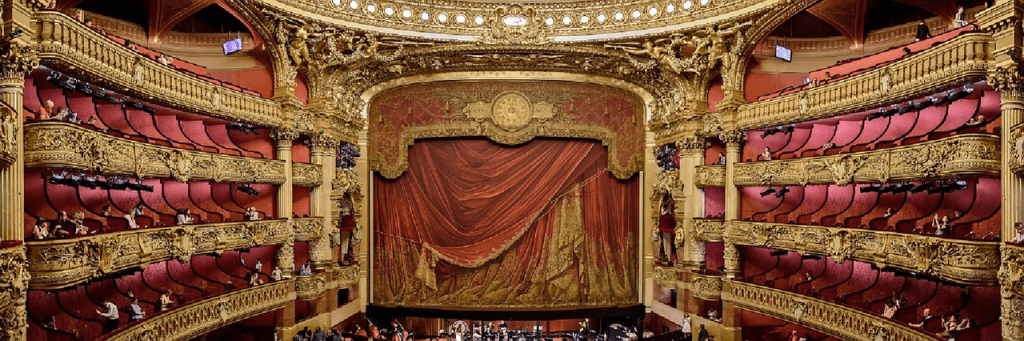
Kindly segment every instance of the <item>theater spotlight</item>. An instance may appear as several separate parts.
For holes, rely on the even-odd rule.
[[[776,199],[777,198],[782,198],[786,193],[790,192],[790,189],[787,187],[789,186],[785,186],[775,194]]]
[[[771,187],[766,190],[760,193],[759,193],[761,197],[764,197],[768,195],[776,192],[776,189],[773,187]]]
[[[912,193],[917,193],[934,188],[934,185],[926,183],[924,183],[914,187],[914,188],[909,191]]]
[[[788,251],[784,250],[775,250],[770,253],[770,255],[775,257],[784,256],[788,254]]]
[[[802,259],[807,260],[821,260],[823,257],[819,255],[811,254],[805,254],[801,256]]]
[[[876,192],[880,192],[882,187],[880,184],[871,184],[873,185],[862,187],[860,188],[860,192],[863,193]]]
[[[260,191],[255,189],[248,185],[240,185],[236,188],[240,191],[248,195],[253,195],[251,196],[259,195]]]
[[[897,184],[893,185],[892,193],[901,193],[909,191],[913,189],[914,185],[910,183],[899,183],[901,184]]]

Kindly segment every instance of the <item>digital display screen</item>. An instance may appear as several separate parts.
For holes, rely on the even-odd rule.
[[[792,50],[787,48],[780,45],[776,45],[775,53],[775,57],[787,61],[787,62],[791,62],[792,58]]]
[[[239,38],[227,41],[223,45],[224,53],[225,55],[241,51],[242,47],[242,40]]]

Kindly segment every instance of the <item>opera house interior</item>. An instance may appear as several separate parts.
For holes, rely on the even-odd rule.
[[[953,341],[1024,341],[1024,0],[217,0],[3,0],[0,42],[0,341],[236,341]]]

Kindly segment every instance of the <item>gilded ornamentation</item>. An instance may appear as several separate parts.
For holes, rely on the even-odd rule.
[[[193,339],[229,324],[279,309],[295,299],[294,284],[290,281],[280,281],[231,292],[194,302],[167,312],[147,318],[145,323],[137,323],[116,332],[105,339],[113,341],[159,340],[170,341],[181,341]]]
[[[18,148],[19,142],[18,140],[21,128],[20,118],[17,113],[5,106],[0,106],[0,170],[4,169],[17,161],[19,152]]]
[[[34,46],[25,43],[18,40],[10,40],[5,38],[4,44],[0,44],[0,75],[0,79],[7,80],[23,80],[26,75],[35,70],[39,64],[39,56]]]
[[[293,238],[297,241],[311,241],[320,239],[325,231],[324,218],[292,218],[293,222],[295,237]]]
[[[653,198],[659,199],[666,194],[670,195],[681,189],[681,183],[679,179],[678,171],[657,172],[657,180],[653,185],[652,199]],[[661,200],[653,200],[657,202]]]
[[[801,325],[820,331],[842,340],[861,341],[896,340],[909,341],[935,341],[935,336],[911,328],[899,322],[885,318],[875,314],[814,298],[776,289],[738,281],[730,281],[722,295],[722,300],[731,303],[738,308],[770,316]]]
[[[249,122],[271,127],[281,126],[281,105],[272,100],[227,88],[221,88],[220,106],[216,106],[204,94],[209,93],[212,87],[222,87],[191,75],[169,68],[154,61],[142,58],[135,52],[56,11],[40,11],[32,18],[39,26],[48,28],[37,32],[35,48],[40,58],[50,67],[66,73],[87,73],[90,83],[112,89],[124,89],[124,94],[136,98],[145,98],[155,103],[187,111],[235,121]],[[27,72],[35,69],[35,64],[29,63],[20,69]],[[15,78],[24,79],[23,72]]]
[[[361,196],[361,186],[358,171],[354,168],[350,169],[336,169],[336,174],[332,183],[333,191],[341,194],[352,193],[357,196]]]
[[[291,234],[291,225],[285,220],[265,220],[249,222],[234,222],[134,230],[79,238],[28,242],[28,271],[33,274],[30,284],[32,288],[46,290],[63,288],[87,281],[98,275],[108,274],[157,262],[175,259],[186,261],[193,255],[219,252],[262,245],[271,245],[285,242]]]
[[[322,166],[317,164],[293,163],[293,184],[308,187],[312,187],[319,186],[323,181],[323,176]]]
[[[1000,260],[998,242],[972,241],[887,232],[801,225],[732,221],[726,231],[728,241],[737,245],[743,245],[774,248],[812,254],[827,255],[840,262],[850,259],[922,273],[959,283],[971,285],[993,285],[996,281],[996,272],[999,268]]]
[[[51,121],[35,123],[25,126],[25,162],[27,167],[50,168],[70,168],[112,174],[120,174],[149,177],[173,178],[178,181],[205,180],[280,184],[284,182],[284,161],[240,157],[172,148],[138,142],[82,128],[72,124]]]
[[[703,155],[705,149],[710,147],[710,143],[701,137],[688,137],[690,138],[685,138],[677,142],[676,144],[679,149],[681,155],[684,154],[699,154]]]
[[[537,14],[536,9],[518,4],[507,6],[502,6],[495,9],[493,15],[489,16],[485,24],[489,29],[481,34],[480,41],[486,44],[542,44],[549,43],[552,39],[547,35],[551,29],[545,27],[543,22],[544,18]]]
[[[655,266],[654,269],[653,278],[661,287],[675,288],[675,283],[677,280],[677,269],[673,267],[661,266]]]
[[[275,141],[281,141],[286,142],[289,147],[293,141],[299,138],[299,133],[296,129],[286,128],[280,128],[272,130],[270,137]]]
[[[695,168],[695,178],[694,183],[698,188],[719,187],[725,186],[725,165],[702,165]]]
[[[349,266],[337,267],[335,268],[334,277],[342,286],[346,286],[358,283],[360,279],[360,269],[358,265]]]
[[[852,183],[874,183],[890,181],[905,181],[939,177],[972,176],[996,177],[1000,168],[999,137],[988,134],[958,134],[951,137],[905,146],[845,154],[772,161],[736,163],[734,183],[743,186],[829,184],[846,185]]]
[[[1008,141],[1011,147],[1009,155],[1011,158],[1007,162],[1012,171],[1019,174],[1024,173],[1024,125],[1019,124],[1010,128]]]
[[[747,134],[743,131],[731,130],[733,131],[727,131],[719,134],[719,139],[723,141],[727,146],[733,146],[739,148],[746,139]]]
[[[698,273],[692,273],[691,278],[690,289],[693,296],[704,300],[717,301],[721,299],[721,294],[723,286],[721,276],[706,275]]]
[[[341,141],[337,138],[329,135],[323,134],[317,134],[311,136],[307,142],[311,149],[315,153],[333,153],[337,148]]]
[[[959,36],[935,47],[892,63],[886,68],[875,69],[853,77],[778,97],[741,105],[737,115],[737,127],[747,130],[800,122],[877,108],[881,106],[931,95],[935,89],[947,89],[989,76],[990,85],[994,81],[989,72],[989,62],[987,53],[991,48],[992,37],[986,33],[970,33]],[[882,91],[883,79],[888,79],[890,90]],[[918,68],[917,65],[935,65],[928,68]],[[1021,82],[1000,83],[996,84],[1020,84]],[[1011,75],[1010,71],[1001,75]]]
[[[26,259],[25,252],[23,247],[0,248],[0,340],[19,340],[24,339],[27,328],[26,301],[29,281],[30,277],[29,272],[25,269]]]
[[[322,272],[314,275],[302,276],[295,276],[295,290],[297,297],[297,299],[306,301],[314,299],[324,294],[327,288],[326,272]]]
[[[692,220],[692,224],[694,231],[694,236],[697,241],[718,242],[723,241],[724,222],[722,220],[718,220],[694,218]]]

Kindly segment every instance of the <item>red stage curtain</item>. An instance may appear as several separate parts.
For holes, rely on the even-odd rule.
[[[637,177],[626,181],[616,180],[607,170],[607,152],[599,142],[586,140],[538,140],[516,147],[503,146],[484,139],[420,140],[409,151],[409,170],[395,181],[376,176],[374,186],[375,264],[375,302],[382,304],[425,305],[452,304],[490,306],[542,303],[563,306],[636,302],[636,234],[639,222],[639,187]],[[468,303],[467,297],[480,298]]]

